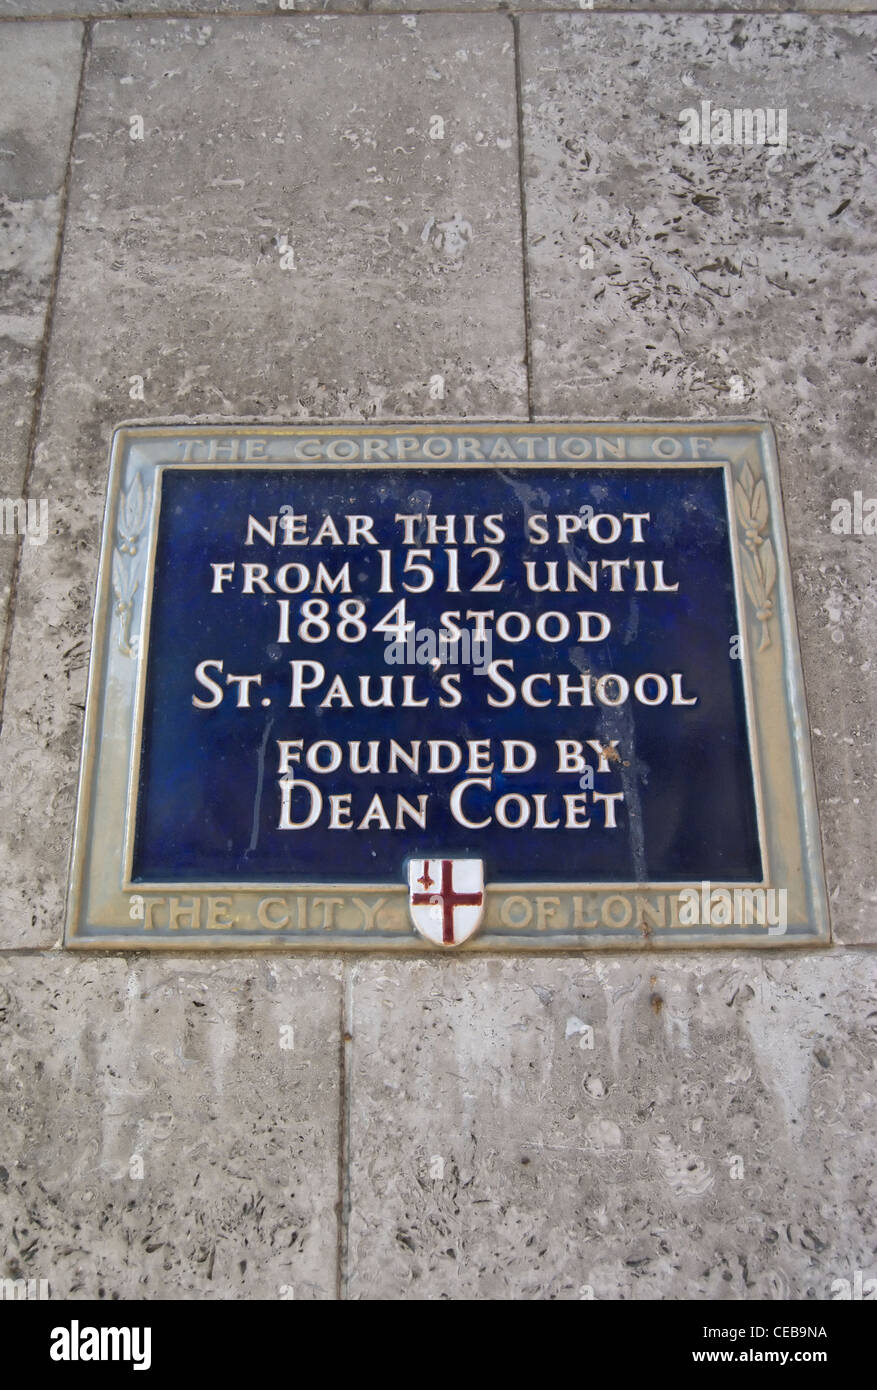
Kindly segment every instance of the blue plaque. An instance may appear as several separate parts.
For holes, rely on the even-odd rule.
[[[492,426],[488,427],[119,429],[114,443],[97,608],[68,927],[71,946],[271,946],[490,949],[824,942],[828,926],[775,454],[764,425]]]

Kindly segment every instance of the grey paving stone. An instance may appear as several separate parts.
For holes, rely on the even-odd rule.
[[[604,11],[623,12],[644,8],[631,0],[592,0],[591,5],[573,0],[421,0],[415,5],[406,5],[405,0],[285,0],[184,0],[72,0],[0,0],[0,17],[68,16],[74,15],[86,18],[116,17],[122,10],[126,15],[147,16],[151,14],[234,15],[300,12],[361,13],[395,13],[443,11],[508,11],[514,13],[549,11]],[[854,12],[868,11],[872,0],[836,0],[828,6],[824,0],[713,0],[691,0],[684,9],[696,11],[758,11],[769,13],[820,11]],[[678,0],[655,0],[649,8],[658,11],[672,11],[679,8]]]
[[[876,957],[865,950],[796,957],[710,955],[643,958],[364,961],[353,966],[348,1296],[359,1299],[830,1299],[832,1281],[873,1267],[874,1232],[871,1142]]]
[[[877,626],[877,538],[851,535],[802,544],[793,558],[794,583],[803,662],[834,940],[848,943],[877,941],[877,832],[873,807],[877,798],[877,685],[875,681],[875,637]]]
[[[107,403],[130,412],[127,376],[144,375],[144,409],[150,413],[247,412],[284,418],[407,414],[520,415],[526,410],[513,49],[511,23],[500,16],[345,19],[289,17],[266,20],[97,24],[94,33],[70,212],[64,305],[69,317],[98,313],[100,343],[87,331],[76,346],[90,349],[79,370],[112,364],[122,393]],[[434,374],[445,377],[444,397],[429,396]],[[434,116],[445,122],[442,139],[430,138]],[[136,116],[143,118],[143,140],[130,139]],[[110,330],[118,336],[109,357],[104,340]]]
[[[845,939],[877,940],[873,879],[850,868],[877,859],[877,823],[860,788],[874,783],[873,680],[868,663],[874,647],[873,556],[877,538],[832,547],[831,500],[876,495],[874,371],[874,216],[866,192],[874,183],[874,88],[870,59],[877,27],[874,18],[529,16],[521,19],[525,162],[535,407],[539,415],[567,417],[770,418],[777,432],[789,542],[803,565],[798,594],[817,603],[799,621],[814,723],[843,740],[856,790],[840,790],[837,769],[823,765],[821,786],[831,788],[823,816],[835,914]],[[716,106],[788,109],[788,149],[682,146],[678,113],[704,99]],[[850,633],[845,642],[826,616],[835,564],[840,566]],[[581,246],[593,251],[593,269],[579,266]]]
[[[55,261],[61,200],[81,65],[82,26],[74,23],[32,24],[0,28],[0,315],[0,501],[22,499],[40,356]],[[23,514],[3,511],[0,521],[0,646],[3,640],[17,532],[24,524]],[[38,525],[39,509],[32,516]]]
[[[96,26],[86,77],[33,488],[52,488],[59,538],[24,553],[0,754],[18,774],[0,784],[0,944],[48,946],[60,934],[81,733],[93,595],[111,429],[128,417],[252,416],[285,419],[430,415],[526,416],[526,397],[513,46],[510,22],[501,16],[426,16],[409,25],[401,19],[108,23]],[[436,373],[446,377],[445,399],[429,399],[429,381]],[[284,269],[277,239],[288,238],[295,268]],[[445,119],[445,139],[429,139],[432,116]],[[133,116],[143,116],[144,140],[130,139]]]
[[[869,146],[874,104],[869,58],[877,28],[873,18],[593,16],[522,17],[525,160],[537,408],[539,412],[605,414],[610,403],[625,413],[743,414],[754,409],[775,416],[788,432],[822,446],[823,436],[862,426],[870,412],[864,396],[869,264],[874,225],[863,195],[875,168]],[[788,108],[788,149],[682,146],[680,111],[706,98],[715,106]],[[593,249],[594,269],[580,268],[579,246]]]
[[[47,1278],[54,1298],[256,1298],[309,1300],[335,1297],[338,1103],[339,967],[328,961],[229,957],[92,958],[18,953],[0,957],[0,1031],[3,1055],[0,1220],[4,1233],[3,1278]]]

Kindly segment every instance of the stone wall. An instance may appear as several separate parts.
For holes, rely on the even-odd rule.
[[[55,1297],[314,1298],[830,1298],[833,1280],[875,1276],[873,1166],[877,818],[873,815],[877,537],[831,533],[831,501],[875,494],[873,368],[874,21],[857,2],[811,16],[782,5],[651,7],[423,3],[415,15],[395,3],[276,6],[226,3],[130,3],[118,21],[112,0],[0,0],[0,415],[4,496],[49,499],[47,543],[0,537],[3,621],[0,819],[0,1219],[5,1277],[48,1278]],[[74,955],[60,949],[109,440],[120,420],[769,418],[777,432],[835,938],[829,950],[390,959],[320,955]],[[726,106],[788,108],[789,149],[681,146],[678,112],[704,99]]]

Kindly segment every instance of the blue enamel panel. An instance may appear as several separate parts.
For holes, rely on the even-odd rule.
[[[720,466],[575,468],[371,467],[176,468],[164,471],[155,560],[133,861],[134,882],[398,883],[405,858],[437,853],[482,858],[488,883],[759,881],[762,870],[741,661],[734,654],[741,623],[736,607],[724,475]],[[518,687],[528,674],[546,673],[536,692],[555,695],[557,674],[619,674],[632,684],[642,673],[682,673],[684,694],[696,705],[557,707],[489,707],[502,688],[470,665],[388,664],[381,635],[346,644],[333,634],[339,595],[326,594],[334,627],[329,641],[305,645],[296,636],[298,609],[313,593],[290,598],[292,642],[278,642],[278,594],[241,593],[241,565],[262,561],[270,574],[291,561],[337,568],[349,560],[352,595],[363,599],[367,624],[379,619],[404,596],[417,629],[440,630],[443,610],[522,610],[532,618],[549,609],[569,616],[576,633],[580,609],[605,613],[612,630],[603,642],[492,639],[491,657]],[[352,792],[350,814],[356,823],[377,792],[393,820],[396,795],[428,794],[428,828],[331,830],[325,814],[310,830],[281,830],[277,740],[389,741],[412,741],[490,739],[499,760],[501,739],[527,740],[537,748],[537,765],[527,774],[492,773],[492,788],[470,787],[465,802],[472,821],[494,815],[490,828],[475,831],[457,823],[450,812],[449,793],[467,774],[352,775],[345,763],[332,775],[295,770],[329,794]],[[461,593],[446,593],[447,557],[441,541],[430,549],[437,582],[428,593],[405,595],[400,582],[404,553],[395,513],[503,516],[501,593],[471,591],[486,562],[458,543]],[[495,802],[503,793],[546,794],[546,820],[557,817],[562,792],[579,793],[581,774],[555,772],[557,739],[618,741],[619,763],[592,778],[595,790],[624,793],[614,830],[593,815],[590,828],[505,829],[495,821]],[[524,561],[557,561],[564,581],[566,563],[628,559],[659,560],[678,593],[636,592],[626,571],[623,592],[611,593],[608,573],[593,592],[531,593],[524,582]],[[311,536],[324,515],[370,514],[379,545],[304,547],[244,541],[248,514],[264,522],[286,505],[308,515]],[[630,524],[613,544],[596,544],[580,532],[566,543],[530,544],[524,522],[533,513],[578,514],[589,505],[599,514],[650,514],[645,544],[631,544]],[[224,673],[262,674],[250,709],[238,709],[230,686],[216,709],[195,708],[195,666],[207,659],[222,660]],[[357,698],[359,676],[393,676],[397,697],[406,674],[428,708],[360,708]],[[290,709],[290,661],[320,661],[328,674],[303,709]],[[318,707],[335,673],[345,682],[355,707]],[[457,709],[439,707],[440,677],[456,671],[462,702]],[[234,578],[222,595],[211,594],[211,562],[235,562]],[[394,592],[380,595],[379,548],[393,550]]]

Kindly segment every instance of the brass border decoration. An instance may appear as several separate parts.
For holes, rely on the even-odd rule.
[[[653,423],[319,426],[122,426],[114,435],[97,592],[65,945],[85,949],[231,948],[470,952],[824,945],[831,937],[775,444],[769,426],[756,422]],[[538,489],[540,469],[587,475],[664,474],[669,508],[685,500],[671,493],[681,474],[714,470],[722,498],[725,554],[730,550],[739,678],[745,725],[737,752],[751,771],[752,833],[761,874],[726,880],[618,881],[618,876],[562,870],[561,881],[511,881],[508,872],[490,879],[489,831],[484,833],[484,858],[422,839],[399,855],[398,870],[353,878],[323,861],[289,879],[272,871],[257,883],[237,874],[144,874],[136,869],[153,615],[165,479],[178,475],[312,470],[317,466],[333,473],[380,472],[392,505],[395,470],[496,469],[527,480],[524,491]],[[492,733],[483,711],[481,732]],[[341,860],[346,838],[337,836]]]

